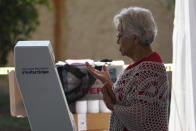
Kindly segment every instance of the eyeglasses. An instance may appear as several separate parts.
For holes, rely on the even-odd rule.
[[[117,37],[118,41],[123,35],[119,33],[118,33],[116,37]]]
[[[123,35],[119,33],[116,35],[117,39],[117,44],[119,44],[120,40]]]
[[[123,38],[123,35],[119,33],[116,35],[118,42],[122,36]]]

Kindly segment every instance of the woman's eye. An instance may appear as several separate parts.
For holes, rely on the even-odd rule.
[[[123,36],[121,34],[117,34],[117,38],[119,39]]]

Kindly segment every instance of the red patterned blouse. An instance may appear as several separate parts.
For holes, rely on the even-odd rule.
[[[114,109],[112,113],[111,113],[109,130],[112,131],[168,131],[168,97],[169,89],[167,75],[164,64],[163,64],[161,59],[158,53],[155,52],[148,57],[147,57],[135,63],[128,66],[119,76],[118,80],[114,84],[112,88],[115,94],[116,98],[116,104],[114,105]]]

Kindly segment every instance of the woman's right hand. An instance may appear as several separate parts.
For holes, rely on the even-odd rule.
[[[102,81],[102,82],[106,87],[108,91],[107,92],[108,94],[111,98],[114,104],[116,100],[114,92],[112,90],[112,86],[113,84],[110,78],[109,72],[107,70],[106,66],[103,66],[102,71],[99,71],[95,69],[87,62],[86,61],[86,66],[89,72],[96,78]],[[103,88],[105,88],[104,86]]]
[[[102,67],[102,71],[99,71],[95,69],[87,62],[86,61],[86,66],[89,72],[96,78],[102,81],[102,83],[107,83],[105,82],[111,81],[109,73],[107,70],[108,69],[104,66]]]

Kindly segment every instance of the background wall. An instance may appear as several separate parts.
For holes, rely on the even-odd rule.
[[[173,22],[172,13],[167,10],[164,0],[103,0],[67,0],[63,14],[67,21],[67,25],[63,24],[62,29],[63,27],[63,34],[67,33],[68,35],[63,36],[62,42],[62,46],[61,50],[62,60],[70,58],[90,58],[95,60],[99,60],[105,58],[109,58],[117,60],[120,59],[124,60],[127,64],[130,63],[130,59],[121,56],[120,52],[118,50],[119,47],[116,43],[116,31],[114,27],[112,22],[113,20],[113,16],[117,13],[123,8],[131,6],[138,6],[150,9],[154,16],[158,26],[158,34],[156,39],[153,44],[153,49],[158,51],[166,63],[171,62],[172,58],[171,59],[172,53],[172,44],[171,40],[172,38]]]
[[[38,30],[32,34],[31,40],[50,40],[55,48],[55,44],[58,44],[59,47],[56,53],[60,56],[56,60],[75,59],[80,59],[89,58],[95,60],[99,60],[105,58],[116,60],[124,60],[127,65],[132,61],[124,56],[123,58],[118,50],[119,48],[116,42],[116,31],[113,25],[113,18],[115,14],[120,12],[121,9],[126,7],[133,6],[138,6],[150,9],[152,12],[156,22],[158,26],[158,33],[156,38],[152,46],[155,51],[159,52],[165,63],[172,63],[172,42],[173,20],[173,11],[168,11],[166,8],[166,4],[165,0],[100,0],[61,0],[60,13],[59,11],[61,17],[60,22],[60,32],[58,32],[58,36],[55,36],[55,28],[54,23],[55,19],[54,15],[55,9],[49,11],[43,7],[39,7],[40,19],[41,24]],[[8,65],[13,66],[13,55],[11,52],[10,58]],[[60,43],[54,43],[54,42],[55,37],[59,37]],[[50,1],[53,6],[55,2]]]
[[[97,61],[102,59],[107,58],[115,60],[124,60],[127,65],[132,61],[126,57],[122,57],[119,51],[119,47],[116,43],[116,31],[113,25],[113,18],[115,14],[120,12],[121,9],[126,7],[133,6],[138,6],[150,9],[154,17],[158,27],[158,33],[156,38],[152,46],[154,50],[160,53],[160,54],[163,59],[164,63],[172,63],[172,43],[173,21],[173,10],[168,11],[166,8],[166,0],[57,0],[50,1],[54,9],[50,11],[44,7],[38,7],[39,11],[40,26],[37,31],[32,34],[31,40],[50,40],[53,45],[55,51],[55,55],[58,56],[56,61],[60,60],[63,61],[66,59],[80,59],[89,58]],[[6,87],[6,89],[0,92],[8,92],[7,85],[8,87],[8,82],[6,78],[0,77],[0,90],[5,89],[2,87]],[[13,53],[10,53],[9,58],[9,62],[6,66],[14,66]],[[58,33],[56,30],[58,24],[59,28]]]

